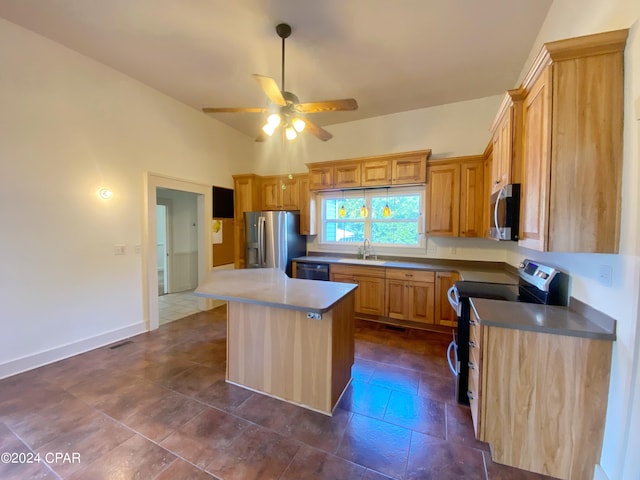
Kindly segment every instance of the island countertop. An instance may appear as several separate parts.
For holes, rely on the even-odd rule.
[[[197,296],[212,298],[229,301],[316,313],[324,313],[331,309],[337,302],[350,292],[357,288],[356,284],[329,282],[288,278],[285,273],[278,269],[261,268],[257,269],[222,270],[212,271],[199,285],[193,294]]]

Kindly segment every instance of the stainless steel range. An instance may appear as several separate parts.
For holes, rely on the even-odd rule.
[[[448,291],[449,301],[456,312],[458,317],[458,327],[453,336],[453,340],[449,345],[447,352],[447,357],[451,371],[456,378],[456,398],[459,403],[468,405],[467,391],[468,383],[469,344],[470,298],[485,298],[516,302],[534,303],[550,305],[568,305],[568,292],[569,276],[552,267],[544,265],[526,258],[518,267],[519,280],[517,284],[509,284],[466,281],[459,281]]]

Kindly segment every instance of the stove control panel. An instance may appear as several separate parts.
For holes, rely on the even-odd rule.
[[[549,291],[549,285],[558,272],[555,268],[543,265],[532,260],[525,259],[518,267],[520,277],[541,290],[545,291]]]

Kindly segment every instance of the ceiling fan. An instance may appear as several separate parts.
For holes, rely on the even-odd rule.
[[[270,77],[255,74],[253,75],[268,98],[269,101],[267,107],[244,108],[220,107],[222,108],[206,107],[201,110],[206,113],[234,113],[238,112],[259,113],[265,113],[270,112],[266,122],[256,140],[258,142],[264,141],[273,134],[279,126],[283,126],[286,139],[294,140],[299,132],[306,130],[321,140],[326,141],[332,138],[332,134],[310,121],[305,115],[312,113],[331,111],[346,111],[357,110],[358,106],[356,100],[351,98],[345,99],[320,101],[307,103],[300,103],[298,97],[294,94],[285,90],[285,39],[291,35],[291,26],[282,22],[276,26],[276,32],[282,40],[282,65],[281,69],[282,85],[279,89],[276,81]]]

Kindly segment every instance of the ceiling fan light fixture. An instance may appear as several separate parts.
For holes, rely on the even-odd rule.
[[[304,121],[301,118],[295,117],[292,122],[293,128],[299,133],[300,133],[304,130],[306,125]]]
[[[292,127],[291,126],[287,126],[285,129],[285,135],[288,140],[294,140],[297,136],[296,130]]]
[[[276,127],[269,123],[266,123],[262,128],[262,129],[268,136],[272,136],[276,128]]]
[[[280,115],[276,113],[273,113],[267,117],[267,124],[272,126],[274,129],[278,127],[281,123],[281,119]]]

